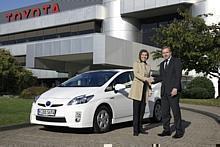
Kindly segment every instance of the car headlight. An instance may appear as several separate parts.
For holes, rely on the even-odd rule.
[[[36,96],[35,95],[34,102],[35,104],[38,99],[39,99],[40,95]]]
[[[94,96],[95,95],[88,95],[90,96],[82,95],[80,96],[78,96],[74,98],[70,101],[69,101],[67,105],[81,104],[86,103],[91,100]]]

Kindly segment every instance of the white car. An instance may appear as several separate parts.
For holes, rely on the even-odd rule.
[[[113,70],[99,70],[86,72],[78,75],[68,80],[57,87],[51,89],[36,98],[32,105],[32,108],[30,116],[30,120],[32,124],[38,124],[46,126],[63,126],[73,128],[83,128],[92,127],[95,132],[105,132],[109,130],[111,124],[114,124],[133,120],[133,101],[127,97],[130,89],[133,77],[133,71],[129,69],[121,69],[117,70],[115,69]],[[154,118],[155,121],[161,121],[161,116],[160,83],[158,84],[152,85],[153,93],[149,100],[147,104],[145,113],[144,118]]]

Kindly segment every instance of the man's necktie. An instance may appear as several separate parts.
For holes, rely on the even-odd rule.
[[[165,63],[164,69],[167,69],[168,65],[168,58],[167,60],[166,58]]]

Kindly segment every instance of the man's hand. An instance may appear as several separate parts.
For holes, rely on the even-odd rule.
[[[172,97],[176,95],[177,95],[177,89],[175,88],[173,88],[171,94]]]

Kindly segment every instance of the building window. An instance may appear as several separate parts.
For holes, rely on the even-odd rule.
[[[100,33],[102,29],[102,21],[98,20],[93,20],[95,21],[84,22],[76,24],[70,24],[62,26],[57,26],[53,28],[48,28],[26,32],[0,36],[0,45],[6,45],[20,43],[28,42],[33,41],[45,40],[49,39],[65,37],[78,35],[94,33]]]
[[[144,19],[141,20],[141,29],[142,39],[141,43],[148,45],[154,46],[158,46],[154,43],[153,39],[153,35],[154,36],[156,32],[156,28],[160,28],[158,27],[166,25],[170,23],[175,19],[181,19],[181,15],[180,17],[177,13],[173,14],[162,16],[150,18]]]

